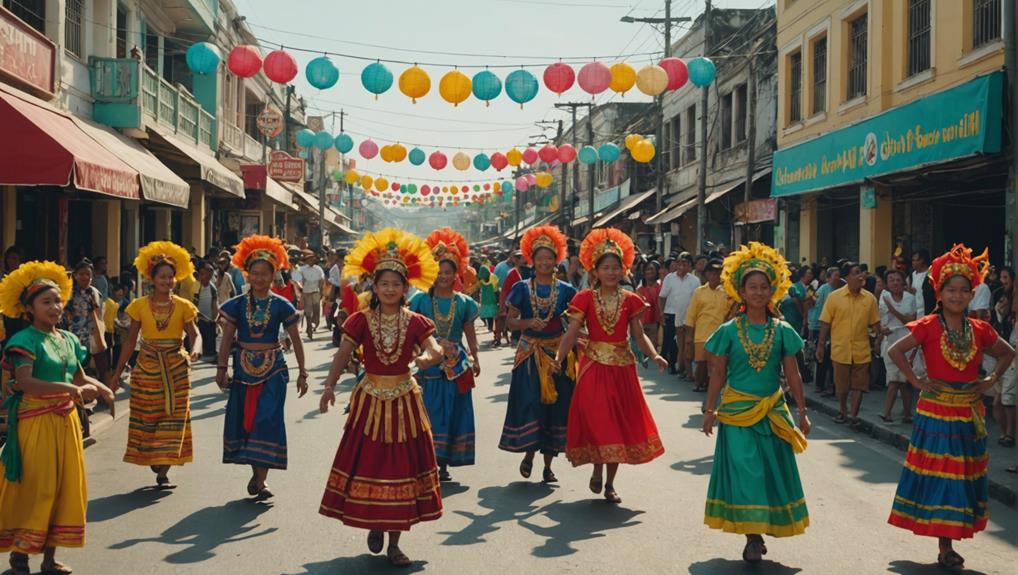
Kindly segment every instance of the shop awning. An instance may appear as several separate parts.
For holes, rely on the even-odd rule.
[[[669,223],[681,216],[687,211],[696,207],[696,197],[682,202],[678,202],[673,204],[649,218],[644,222],[647,224],[664,224]]]
[[[140,185],[137,171],[96,141],[73,122],[69,116],[35,98],[9,88],[0,88],[0,124],[3,128],[4,137],[0,138],[0,184],[20,186],[73,186],[78,189],[126,199],[140,199]]]
[[[343,221],[349,219],[339,212],[330,207],[326,207],[325,213],[326,223],[346,234],[351,235],[358,235],[358,233],[344,224]]]
[[[259,190],[263,191],[265,195],[288,208],[293,210],[293,192],[281,184],[267,175],[267,171],[265,165],[255,164],[242,164],[241,169],[245,189]]]
[[[299,185],[298,185],[291,188],[291,189],[298,204],[302,204],[311,212],[316,215],[317,215],[319,208],[319,203],[317,198],[301,189]]]
[[[745,181],[744,177],[721,189],[713,192],[705,198],[705,204],[709,204],[721,197],[739,188],[744,188]],[[771,168],[766,168],[766,169],[756,172],[753,177],[753,182],[756,182],[762,178],[771,175]]]
[[[185,179],[198,180],[205,182],[226,193],[241,198],[245,198],[243,180],[218,161],[215,157],[176,137],[159,129],[150,126],[149,148],[162,160],[184,165],[191,165],[193,169],[178,170],[177,173]]]
[[[656,188],[651,190],[631,196],[622,200],[616,208],[596,221],[594,225],[595,228],[603,227],[620,215],[628,212],[637,207],[656,193]]]

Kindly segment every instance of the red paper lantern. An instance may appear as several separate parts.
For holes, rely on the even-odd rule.
[[[534,149],[530,147],[527,147],[522,154],[523,161],[529,165],[535,164],[538,160],[538,152]]]
[[[228,57],[227,65],[230,71],[236,76],[243,78],[250,78],[256,75],[262,69],[262,60],[257,47],[249,45],[241,45],[232,49]]]
[[[571,88],[575,81],[575,73],[569,65],[560,62],[551,65],[546,68],[543,74],[543,79],[547,88],[558,95],[560,95]]]
[[[559,152],[557,147],[551,144],[546,144],[538,151],[538,155],[542,161],[549,164],[559,159]]]
[[[508,159],[502,152],[497,152],[492,154],[490,158],[491,165],[498,171],[503,169],[508,166]]]
[[[392,191],[397,192],[400,190],[400,184],[396,182],[392,182],[391,187]]]
[[[265,74],[271,81],[282,84],[288,83],[294,79],[298,72],[297,62],[292,55],[280,49],[269,53],[265,58],[263,67]]]
[[[688,70],[684,61],[678,58],[672,57],[661,59],[659,66],[665,69],[668,76],[668,80],[667,90],[676,90],[685,85],[688,79]]]
[[[560,162],[567,164],[575,160],[577,155],[577,151],[572,145],[568,144],[564,144],[558,148],[558,158]]]
[[[434,151],[429,157],[429,163],[433,169],[440,170],[444,168],[448,163],[448,159],[445,154],[440,151]]]

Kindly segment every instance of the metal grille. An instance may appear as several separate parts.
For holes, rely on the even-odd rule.
[[[972,49],[978,48],[1001,38],[1002,10],[1001,0],[972,0],[973,12]]]
[[[681,164],[682,141],[681,122],[681,114],[677,114],[670,122],[670,142],[671,142],[669,163],[670,169],[678,168]]]
[[[9,10],[16,16],[38,32],[45,34],[45,0],[3,0],[2,5]]]
[[[907,75],[912,76],[929,69],[931,65],[931,0],[909,0],[908,5],[908,66]]]
[[[868,14],[863,14],[850,23],[848,81],[846,99],[851,100],[865,95],[867,87],[867,28]]]
[[[826,103],[827,97],[826,93],[827,83],[827,38],[825,37],[814,41],[813,46],[813,59],[812,76],[813,80],[812,99],[812,113],[817,114],[826,111]]]
[[[685,129],[686,133],[685,162],[688,163],[695,161],[697,156],[696,147],[696,105],[689,107],[686,112]]]
[[[789,124],[801,121],[802,117],[802,111],[801,107],[802,97],[802,56],[801,52],[795,52],[789,56],[789,76],[790,80],[789,93]]]
[[[83,0],[66,0],[65,11],[65,39],[64,41],[66,50],[79,57],[83,55],[83,36],[82,32],[83,12]]]
[[[722,149],[730,148],[732,143],[732,113],[733,93],[728,93],[722,97],[721,110],[721,145]]]
[[[735,112],[734,125],[734,139],[738,144],[746,139],[746,125],[748,113],[747,85],[743,84],[736,87],[734,94],[734,108]]]

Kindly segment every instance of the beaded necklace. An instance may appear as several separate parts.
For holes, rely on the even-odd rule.
[[[529,281],[530,301],[531,309],[535,318],[546,324],[550,322],[555,312],[558,299],[558,281],[553,279],[550,289],[550,295],[546,298],[542,298],[538,296],[536,279],[532,277]],[[543,318],[540,310],[542,308],[548,309]]]
[[[431,296],[432,310],[436,327],[436,332],[440,339],[450,339],[456,312],[456,298],[454,293],[450,300],[449,312],[443,315],[440,311],[438,300],[434,295]]]
[[[387,315],[376,309],[368,311],[368,327],[374,346],[376,355],[382,364],[389,365],[396,363],[402,353],[409,321],[407,312],[401,307],[396,314]]]
[[[174,314],[176,304],[172,296],[168,296],[171,298],[166,302],[156,302],[150,297],[148,298],[149,308],[156,326],[157,331],[165,331],[167,328]]]
[[[616,289],[613,295],[608,297],[603,296],[600,289],[593,289],[596,316],[606,334],[611,337],[614,333],[621,315],[623,299],[620,289]],[[613,306],[609,312],[609,303]]]
[[[749,335],[748,330],[749,323],[745,315],[741,313],[736,321],[737,332],[741,344],[748,357],[748,363],[755,371],[760,372],[766,365],[769,359],[774,345],[776,329],[774,318],[769,318],[765,327],[765,334],[763,340],[759,344],[753,343]]]
[[[264,335],[270,320],[271,296],[261,301],[265,301],[265,306],[260,308],[259,302],[251,291],[245,301],[245,315],[248,327],[249,333],[253,338],[260,338]]]
[[[963,317],[961,323],[961,329],[957,331],[951,330],[948,326],[942,312],[938,316],[942,331],[940,342],[941,351],[946,362],[958,371],[963,371],[975,355],[977,350],[969,318]]]

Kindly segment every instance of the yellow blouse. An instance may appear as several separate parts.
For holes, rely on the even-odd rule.
[[[149,296],[138,298],[132,301],[124,311],[133,320],[141,323],[141,335],[144,340],[179,340],[183,338],[185,324],[193,322],[197,316],[197,308],[193,303],[178,296],[172,295],[173,309],[165,329],[159,330],[149,302]]]

